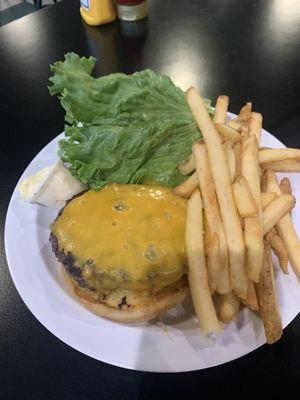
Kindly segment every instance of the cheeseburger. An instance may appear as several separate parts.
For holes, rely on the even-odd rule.
[[[120,322],[137,322],[151,319],[179,303],[183,301],[188,292],[187,273],[187,260],[185,245],[186,200],[177,196],[167,187],[155,186],[110,184],[98,192],[91,189],[72,198],[60,212],[51,227],[50,239],[53,251],[61,264],[64,277],[79,301],[86,307],[98,315]]]

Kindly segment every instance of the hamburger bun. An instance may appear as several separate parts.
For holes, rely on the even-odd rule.
[[[137,292],[122,290],[116,290],[111,296],[104,300],[99,298],[96,294],[81,287],[78,284],[66,271],[65,267],[60,263],[61,268],[64,279],[72,294],[83,306],[95,314],[102,317],[115,321],[123,323],[137,323],[153,319],[169,309],[181,303],[190,292],[186,275],[177,282],[164,288],[160,291],[147,296]]]

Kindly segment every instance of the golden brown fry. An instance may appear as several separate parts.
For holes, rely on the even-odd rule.
[[[261,188],[262,192],[272,192],[277,194],[275,195],[281,194],[281,192],[279,186],[277,185],[279,189],[280,190],[271,190],[273,191],[268,190],[269,188],[273,186],[272,184],[270,187],[270,178],[273,173],[275,177],[274,171],[272,170],[262,171],[261,182]]]
[[[280,182],[280,189],[282,193],[292,195],[292,189],[290,180],[286,177],[284,177]]]
[[[241,158],[242,144],[240,143],[235,143],[233,147],[234,153],[235,153],[236,165],[236,173],[239,174],[241,173]]]
[[[232,290],[231,292],[219,296],[218,301],[218,315],[220,320],[224,323],[228,323],[232,321],[236,316],[239,312],[240,308],[240,302],[238,298],[234,293]]]
[[[261,198],[262,210],[264,210],[277,196],[277,194],[273,192],[262,192],[261,194]]]
[[[276,172],[300,172],[300,160],[294,160],[290,159],[292,160],[284,160],[276,162],[267,163],[261,164],[260,165],[262,169],[266,170],[270,169]]]
[[[273,250],[277,256],[278,257],[281,269],[284,274],[289,274],[288,269],[288,257],[286,249],[284,243],[279,235],[278,235],[275,227],[273,227],[265,236],[266,239],[271,246]]]
[[[236,206],[238,210],[241,217],[247,217],[257,215],[258,211],[247,181],[242,175],[237,175],[234,180],[232,187]]]
[[[251,102],[247,102],[241,109],[238,116],[240,119],[249,120],[251,116],[252,107],[252,103]]]
[[[292,222],[290,214],[286,214],[278,223],[276,226],[277,231],[284,243],[287,251],[289,260],[292,266],[294,271],[300,281],[300,245],[298,237]]]
[[[191,196],[195,189],[197,189],[199,186],[197,174],[195,171],[194,173],[183,182],[174,188],[173,191],[175,194],[179,196],[187,199]]]
[[[203,332],[219,332],[221,329],[215,310],[214,305],[212,300],[208,283],[208,279],[205,260],[203,237],[202,204],[201,196],[199,190],[196,190],[188,201],[187,211],[186,232],[186,245],[188,261],[188,276],[192,299],[197,317],[199,321],[200,327]]]
[[[222,261],[220,257],[220,246],[218,234],[214,232],[209,241],[208,245],[206,249],[207,262],[208,282],[209,280],[210,293],[213,294],[216,290],[216,280],[218,272],[220,269]]]
[[[258,211],[256,218],[252,217],[249,217],[249,221],[244,220],[245,224],[244,232],[247,251],[247,263],[248,275],[251,280],[258,283],[260,272],[262,267],[263,253],[263,238],[262,215],[261,200],[260,177],[260,171],[258,163],[258,146],[256,138],[253,134],[242,143],[241,168],[241,173],[246,179],[248,183],[254,200]],[[250,232],[246,232],[249,228]]]
[[[262,116],[260,113],[252,112],[251,115],[249,122],[249,127],[250,135],[254,135],[256,137],[258,145],[260,142],[261,137],[262,121]]]
[[[228,251],[230,263],[230,270],[232,287],[236,294],[241,298],[247,298],[248,279],[245,267],[245,251],[243,234],[237,210],[234,202],[231,185],[230,178],[225,156],[220,137],[214,126],[206,109],[203,100],[194,88],[190,88],[187,92],[186,98],[189,106],[206,143],[210,162],[214,182],[216,190],[227,241]]]
[[[190,154],[187,159],[183,161],[179,164],[178,168],[181,173],[181,174],[186,175],[190,174],[195,168],[193,156],[193,154]]]
[[[260,219],[257,215],[253,217],[248,217],[244,218],[244,234],[246,250],[247,258],[247,266],[248,276],[251,277],[251,281],[258,282],[259,278],[259,274],[261,269],[261,226]]]
[[[276,226],[276,229],[279,235],[282,239],[285,245],[287,252],[289,260],[292,266],[294,271],[300,281],[300,245],[297,233],[294,227],[292,222],[291,215],[288,213],[283,216],[278,222]],[[273,191],[279,194],[281,193],[279,185],[278,185],[274,171],[270,170],[265,172],[263,179],[265,187],[269,191]]]
[[[221,294],[228,293],[231,289],[228,256],[228,251],[224,227],[221,216],[213,179],[210,166],[209,159],[205,143],[203,141],[198,143],[194,143],[193,147],[193,151],[200,189],[202,195],[206,225],[206,235],[208,235],[208,242],[215,232],[218,234],[220,253],[220,262],[215,267],[218,271],[216,275],[216,291]]]
[[[259,163],[261,164],[283,162],[281,161],[292,160],[298,160],[299,162],[300,156],[300,149],[288,148],[280,148],[278,149],[260,149],[259,152]]]
[[[256,289],[259,305],[260,313],[264,326],[267,342],[269,345],[279,340],[282,334],[282,324],[280,315],[277,303],[276,293],[276,289],[274,283],[274,275],[272,258],[270,246],[265,240],[264,245],[264,253],[263,266],[260,277],[259,283],[256,284]]]
[[[228,96],[222,95],[220,95],[217,99],[215,109],[213,120],[214,123],[221,124],[226,124],[227,116],[227,112],[228,108],[229,100]]]
[[[238,117],[236,118],[231,120],[226,124],[231,127],[237,131],[241,133],[243,128],[243,127],[247,127],[247,121],[244,119]]]
[[[214,125],[218,132],[221,136],[224,141],[228,141],[227,140],[234,142],[238,142],[241,141],[241,134],[237,131],[235,130],[231,127],[227,125],[223,124],[215,123]]]
[[[264,235],[268,232],[278,223],[281,218],[291,210],[294,206],[295,200],[293,196],[285,194],[280,194],[265,208],[262,215],[263,223],[263,233]]]
[[[241,135],[242,140],[245,140],[250,136],[249,129],[247,126],[244,126],[241,131],[240,135]]]
[[[260,213],[261,207],[261,198],[260,179],[259,166],[257,161],[258,153],[258,146],[254,136],[250,136],[249,138],[244,141],[242,145],[241,164],[241,172],[248,182],[251,191],[257,207]]]
[[[280,182],[280,188],[281,192],[285,194],[289,194],[292,195],[292,188],[290,180],[286,177],[284,177]],[[296,203],[296,201],[295,200],[294,207]],[[292,208],[290,211],[291,214],[292,210]]]
[[[248,286],[248,291],[247,298],[243,300],[242,301],[243,304],[249,308],[254,311],[257,311],[259,308],[257,297],[254,284],[252,281],[249,281]]]
[[[226,160],[230,176],[230,179],[232,183],[234,179],[236,174],[236,161],[234,152],[233,147],[233,143],[230,141],[225,141],[224,145],[223,143],[223,147],[225,154]]]

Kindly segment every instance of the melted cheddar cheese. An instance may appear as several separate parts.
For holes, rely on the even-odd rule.
[[[178,197],[168,188],[157,186],[129,185],[110,184],[99,192],[91,190],[72,200],[64,209],[61,215],[57,218],[52,227],[53,232],[58,239],[59,249],[66,253],[71,252],[75,258],[75,264],[81,268],[83,277],[92,289],[103,293],[118,288],[156,291],[179,280],[186,272],[185,228],[186,212],[186,200]]]

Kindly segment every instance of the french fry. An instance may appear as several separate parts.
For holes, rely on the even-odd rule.
[[[262,215],[263,223],[263,233],[264,235],[268,232],[279,222],[281,218],[291,210],[294,206],[295,200],[293,196],[286,194],[280,194],[265,208]]]
[[[234,291],[240,298],[247,298],[248,279],[245,267],[245,251],[243,235],[240,221],[233,197],[229,173],[223,148],[220,137],[214,126],[206,109],[202,99],[194,88],[190,88],[187,92],[186,98],[189,106],[206,143],[210,162],[214,182],[217,194],[218,201],[226,235],[230,265],[231,284]]]
[[[181,173],[181,174],[186,175],[190,174],[195,168],[193,156],[193,154],[190,154],[187,159],[183,161],[179,164],[178,168]]]
[[[188,201],[187,211],[186,232],[186,245],[188,261],[188,278],[193,302],[196,314],[199,321],[200,327],[203,332],[219,332],[221,329],[212,300],[208,283],[208,279],[205,260],[205,256],[203,240],[202,202],[199,190],[196,190]]]
[[[209,280],[210,293],[213,294],[216,290],[216,280],[218,272],[220,269],[222,261],[220,257],[220,246],[218,234],[214,232],[209,241],[208,245],[206,249],[207,262],[208,282]]]
[[[252,103],[251,102],[247,102],[241,109],[238,116],[240,119],[249,120],[251,116],[252,107]]]
[[[221,216],[213,179],[209,162],[209,159],[205,143],[203,142],[193,143],[193,151],[200,189],[202,195],[206,224],[206,233],[210,239],[216,232],[218,236],[220,256],[219,262],[214,266],[217,270],[216,279],[216,291],[221,294],[228,293],[231,289],[228,256],[228,251],[224,227]]]
[[[280,181],[280,189],[282,193],[292,195],[292,189],[290,180],[286,177]]]
[[[298,160],[299,162],[300,156],[300,149],[288,148],[282,148],[278,149],[260,149],[259,152],[259,163],[263,165],[264,164],[275,163],[284,161],[289,160]]]
[[[259,278],[259,274],[261,269],[261,222],[259,216],[255,216],[249,217],[244,218],[244,235],[248,266],[247,264],[248,275],[253,282],[258,282]]]
[[[278,308],[276,294],[276,289],[274,283],[274,275],[272,258],[270,246],[265,240],[264,245],[264,253],[263,266],[260,277],[259,283],[256,284],[256,291],[259,305],[260,313],[264,326],[267,342],[269,345],[279,340],[282,334],[282,324],[280,314]]]
[[[216,123],[214,124],[219,134],[220,134],[224,141],[228,141],[227,140],[234,142],[238,142],[241,141],[241,134],[237,131],[235,130],[231,127],[227,125],[218,123]]]
[[[277,194],[275,195],[281,194],[281,191],[278,183],[277,182],[276,176],[274,171],[272,170],[265,170],[267,171],[263,171],[261,179],[261,188],[263,192],[272,192]],[[273,188],[273,190],[270,190],[268,189]]]
[[[258,211],[247,181],[242,175],[237,175],[234,180],[232,187],[236,206],[241,217],[245,217],[257,215]]]
[[[262,116],[260,113],[252,112],[251,115],[249,122],[249,127],[250,135],[254,135],[256,137],[258,145],[260,142],[261,137],[262,121]]]
[[[248,291],[247,298],[241,301],[247,307],[254,311],[257,311],[259,308],[257,297],[254,284],[252,281],[249,281],[248,286]]]
[[[225,141],[224,145],[223,143],[223,147],[225,154],[226,160],[229,172],[231,182],[233,182],[234,179],[236,174],[236,161],[234,152],[233,147],[233,143],[230,141]]]
[[[248,126],[244,126],[241,131],[240,136],[241,134],[241,139],[244,140],[246,140],[250,135]]]
[[[241,172],[248,182],[250,189],[259,212],[260,212],[261,208],[261,200],[260,179],[259,166],[257,161],[258,153],[258,146],[254,136],[250,136],[249,138],[244,141],[242,145],[241,164]]]
[[[284,274],[289,274],[288,269],[288,257],[286,249],[284,243],[279,235],[278,235],[275,227],[273,227],[265,236],[266,239],[271,246],[274,252],[278,258],[281,269]]]
[[[223,95],[219,95],[217,99],[215,109],[213,120],[214,123],[221,124],[226,124],[227,116],[227,112],[228,108],[229,100],[228,96]]]
[[[233,147],[234,152],[236,161],[236,174],[240,174],[241,172],[241,157],[242,145],[239,141],[238,143],[235,143]]]
[[[286,214],[278,223],[276,226],[277,231],[284,243],[287,251],[289,260],[292,266],[294,271],[300,281],[300,245],[298,237],[292,222],[290,214]]]
[[[228,323],[232,321],[236,316],[239,312],[240,308],[240,302],[238,298],[234,293],[232,290],[231,292],[219,296],[218,301],[218,315],[220,320],[224,323]]]
[[[278,195],[274,192],[262,192],[261,194],[261,198],[262,210],[264,210],[277,196]]]
[[[248,276],[253,282],[258,282],[260,272],[262,267],[263,253],[263,239],[262,216],[261,200],[260,179],[260,172],[258,162],[258,145],[256,136],[252,135],[242,143],[241,166],[241,172],[247,181],[258,211],[257,217],[249,217],[249,221],[244,221],[245,224],[244,231],[247,253],[247,264]],[[251,232],[246,232],[248,228]]]
[[[292,220],[290,214],[285,214],[278,222],[276,225],[276,229],[279,235],[282,239],[285,245],[287,252],[289,260],[292,266],[294,271],[300,281],[300,245],[297,233],[293,225]],[[264,178],[267,191],[273,191],[279,194],[281,193],[279,185],[278,185],[274,171],[270,170],[265,172]]]
[[[268,169],[272,170],[276,172],[300,172],[300,160],[296,160],[290,159],[292,160],[284,160],[276,162],[266,163],[260,164],[261,168],[265,170],[269,170]]]
[[[247,121],[245,119],[237,117],[237,118],[231,120],[226,124],[230,127],[241,133],[243,128],[243,127],[247,127]]]
[[[271,246],[273,250],[277,256],[279,260],[280,266],[284,274],[288,274],[288,258],[287,251],[285,247],[284,243],[281,237],[279,236],[275,227],[273,227],[265,236],[266,239]],[[263,174],[262,184],[262,188],[263,190],[267,189],[268,178],[267,174]],[[266,192],[262,193],[262,206],[264,202],[263,199],[263,195],[269,194],[271,193],[276,196],[278,195],[277,193],[273,192]],[[266,206],[268,205],[267,203]]]
[[[187,199],[191,196],[195,189],[199,187],[198,179],[197,174],[195,171],[191,176],[184,181],[173,189],[174,193],[179,196]]]
[[[286,177],[284,177],[280,182],[280,189],[283,194],[288,194],[292,195],[292,188],[290,180]],[[296,198],[295,201],[294,206],[296,203]],[[292,210],[292,208],[290,211],[291,214]]]

